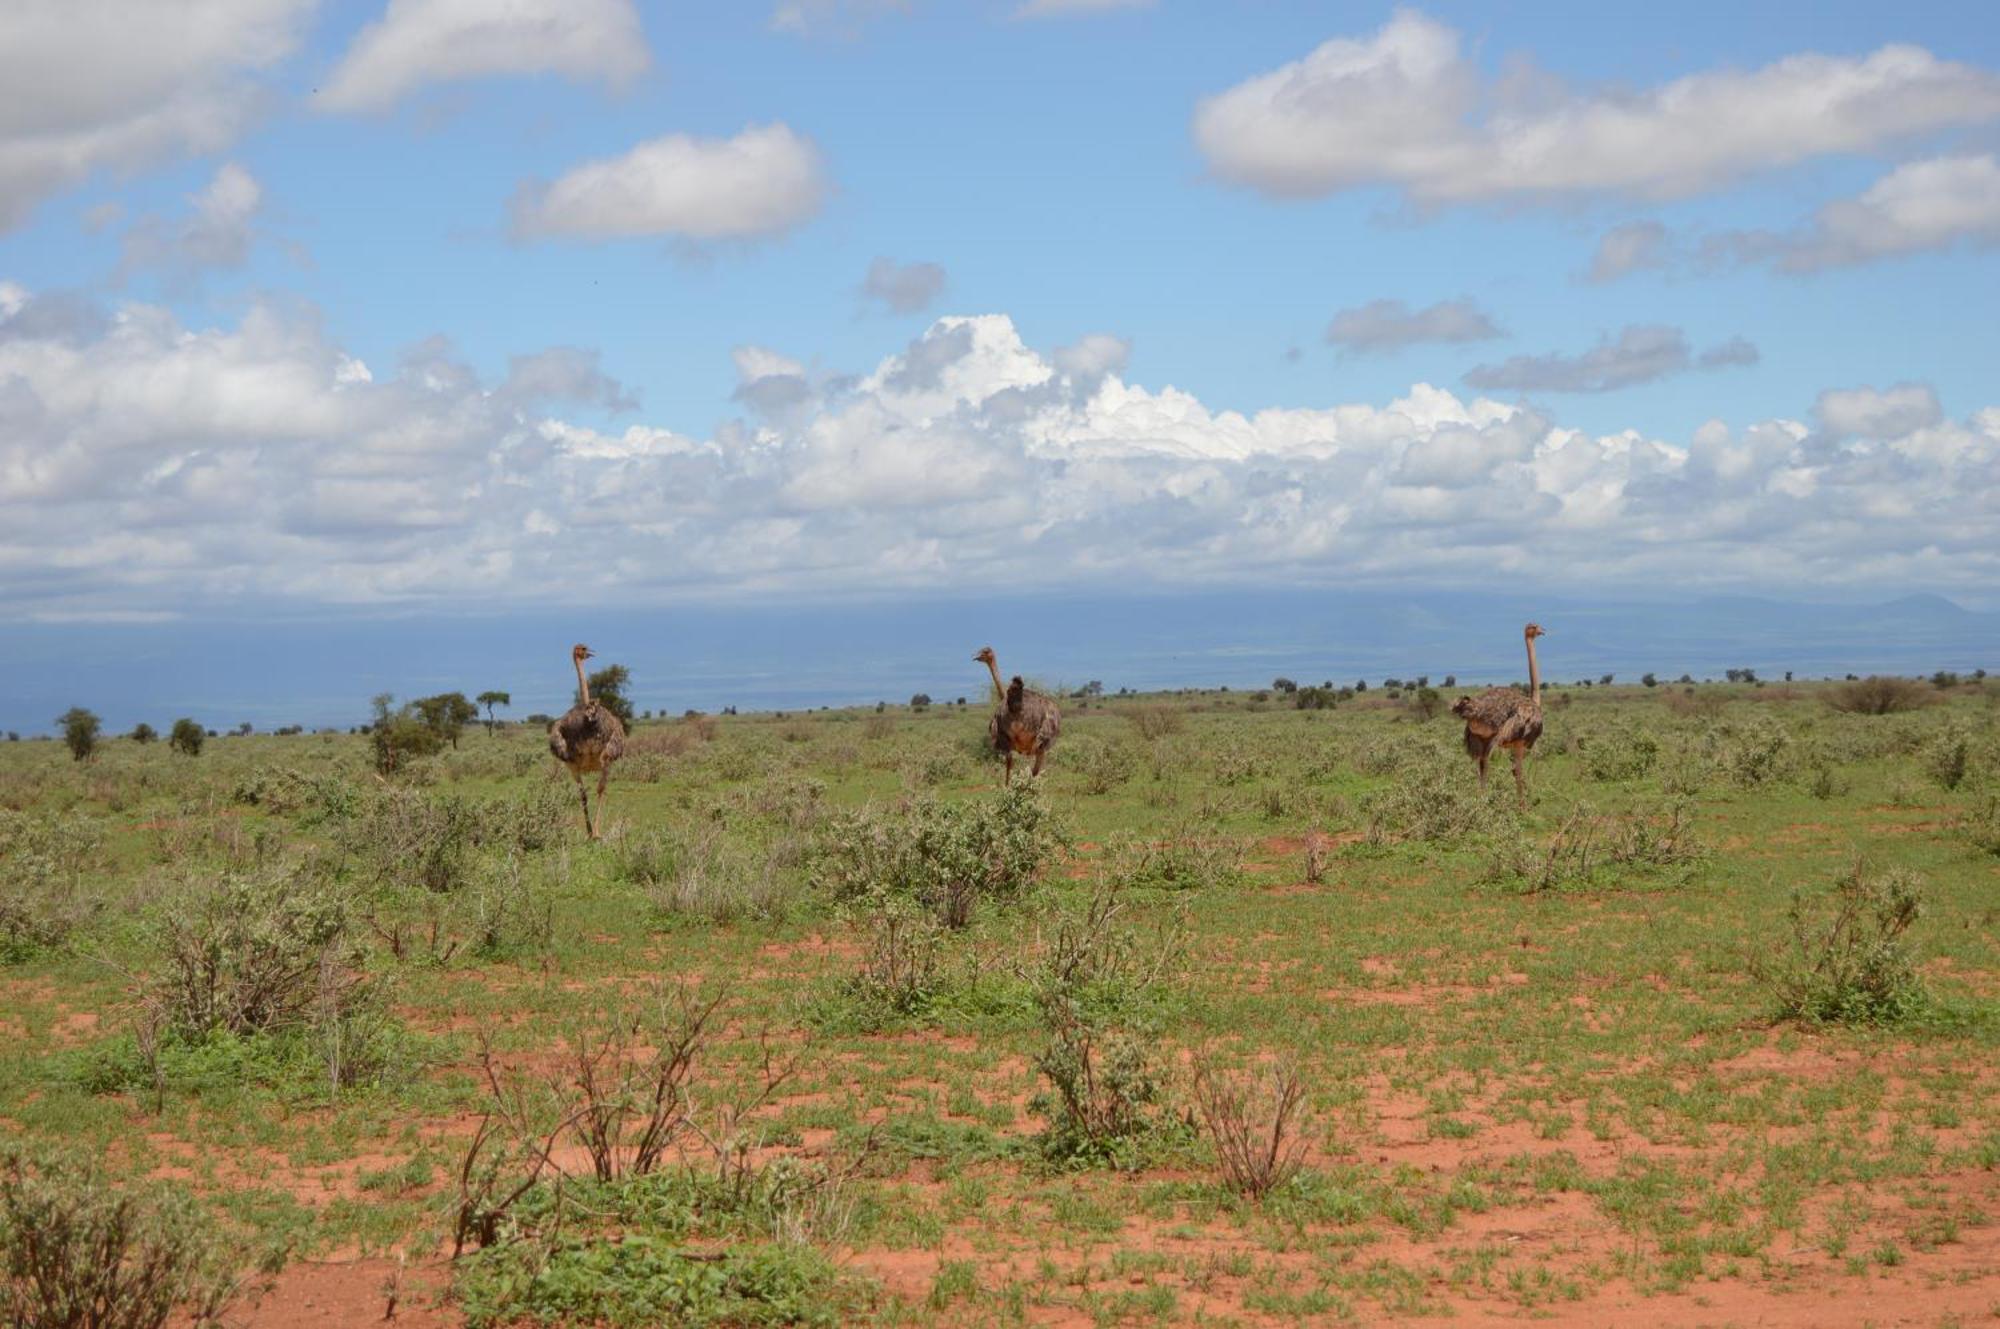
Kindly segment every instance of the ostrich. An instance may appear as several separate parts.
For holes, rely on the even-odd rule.
[[[599,839],[599,823],[593,820],[590,801],[583,782],[585,772],[597,771],[597,812],[600,819],[611,765],[624,753],[625,731],[620,719],[606,707],[591,700],[583,662],[594,655],[585,644],[576,644],[571,652],[577,675],[580,701],[549,727],[549,746],[553,755],[566,766],[577,783],[589,838]]]
[[[1535,640],[1546,633],[1532,622],[1524,628],[1531,691],[1526,695],[1513,688],[1492,688],[1474,696],[1461,697],[1453,706],[1453,712],[1465,719],[1464,743],[1468,752],[1477,762],[1481,789],[1486,787],[1488,757],[1497,746],[1511,753],[1517,795],[1523,807],[1527,803],[1523,759],[1542,733],[1543,723]]]
[[[1055,702],[1045,694],[1027,689],[1021,677],[1015,675],[1007,685],[1002,684],[993,649],[988,645],[975,654],[974,659],[987,665],[992,676],[996,705],[989,727],[990,742],[994,750],[1005,755],[1004,786],[1011,786],[1012,765],[1016,754],[1033,756],[1031,779],[1040,774],[1046,755],[1059,735],[1060,715]]]

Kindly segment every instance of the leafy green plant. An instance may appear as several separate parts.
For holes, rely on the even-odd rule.
[[[1902,867],[1871,871],[1858,861],[1826,891],[1816,896],[1795,891],[1786,915],[1790,935],[1752,956],[1752,972],[1775,998],[1780,1017],[1819,1023],[1896,1023],[1919,1013],[1929,1002],[1904,935],[1923,915],[1925,886],[1920,876]]]
[[[833,818],[822,831],[815,883],[837,900],[850,901],[874,894],[910,898],[932,912],[948,928],[964,927],[979,900],[1015,901],[1024,897],[1069,839],[1032,786],[1023,785],[973,803],[945,803],[922,797],[888,813],[872,809]]]
[[[171,728],[169,740],[170,749],[177,754],[192,757],[199,755],[205,743],[206,733],[202,726],[190,718],[176,719]]]

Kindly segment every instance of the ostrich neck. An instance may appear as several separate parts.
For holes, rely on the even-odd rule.
[[[579,683],[579,694],[581,698],[581,705],[587,707],[591,704],[587,680],[582,660],[578,659],[574,661]]]
[[[986,662],[991,673],[996,700],[1005,700],[1005,689],[997,668],[997,661],[990,657]]]
[[[1540,703],[1540,681],[1534,639],[1530,637],[1526,641],[1531,699],[1537,707]]]

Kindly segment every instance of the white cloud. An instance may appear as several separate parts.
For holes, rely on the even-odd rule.
[[[262,186],[248,170],[233,162],[224,164],[203,190],[189,198],[190,215],[172,224],[155,217],[142,218],[124,237],[122,268],[126,271],[158,267],[174,278],[189,279],[206,270],[240,267],[246,262],[255,237],[254,223],[263,203]]]
[[[1465,343],[1502,337],[1502,332],[1471,299],[1438,302],[1414,312],[1401,300],[1381,299],[1337,313],[1324,333],[1328,342],[1354,352],[1388,351],[1419,343]]]
[[[907,14],[913,9],[912,0],[781,0],[772,11],[768,23],[771,30],[795,36],[808,37],[829,34],[845,37],[854,35],[865,22],[885,16]]]
[[[1805,225],[1789,233],[1761,231],[1726,233],[1708,240],[1708,256],[1771,263],[1784,272],[1802,273],[1854,265],[1921,252],[1948,250],[1962,243],[1981,248],[2000,245],[2000,160],[1987,154],[1936,158],[1908,163],[1894,169],[1857,197],[1828,203]]]
[[[916,262],[900,265],[890,258],[879,256],[871,261],[861,287],[862,294],[868,298],[878,300],[895,313],[916,313],[934,303],[943,292],[947,277],[943,267],[933,262]]]
[[[1876,440],[1896,439],[1937,425],[1943,418],[1942,409],[1934,390],[1929,384],[1903,383],[1881,391],[1868,387],[1846,390],[1830,390],[1820,394],[1814,410],[1823,430],[1836,437],[1856,436]]]
[[[525,186],[513,204],[516,234],[532,238],[568,237],[591,240],[668,235],[703,241],[775,234],[796,227],[819,211],[826,189],[822,164],[814,144],[782,124],[748,127],[730,139],[704,139],[676,133],[642,143],[623,156],[579,165],[550,184]]]
[[[1758,363],[1758,348],[1739,336],[1696,355],[1681,329],[1657,325],[1632,325],[1622,329],[1616,340],[1602,338],[1596,346],[1575,356],[1556,353],[1538,356],[1518,355],[1496,365],[1478,365],[1464,375],[1467,384],[1481,390],[1509,390],[1525,392],[1603,392],[1647,383],[1694,369],[1710,370]]]
[[[160,308],[134,304],[87,319],[35,315],[48,298],[0,284],[0,607],[11,613],[100,615],[261,602],[543,602],[643,605],[690,595],[1067,585],[1180,586],[1286,579],[1361,585],[1529,570],[1552,586],[1731,585],[1753,574],[1760,585],[1894,587],[1920,566],[1939,590],[1988,586],[2000,571],[1990,495],[2000,491],[2000,408],[1958,422],[1851,394],[1822,397],[1818,432],[1789,419],[1704,427],[1686,441],[1572,430],[1533,410],[1419,384],[1396,401],[1246,412],[1213,409],[1185,391],[1126,382],[1121,341],[1095,336],[1058,352],[1027,347],[1007,317],[947,318],[861,375],[810,375],[798,359],[753,346],[733,356],[742,385],[790,382],[792,402],[699,439],[642,420],[612,433],[561,415],[567,398],[602,404],[608,381],[585,351],[523,354],[503,381],[486,382],[439,341],[416,346],[387,372],[370,372],[327,338],[312,310],[255,307],[234,327],[189,328]]]
[[[39,202],[104,170],[133,170],[176,157],[222,150],[232,143],[255,113],[260,99],[260,77],[293,53],[313,0],[194,0],[170,5],[141,0],[18,0],[0,6],[0,167],[0,232],[20,224]]]
[[[1016,18],[1034,18],[1057,17],[1146,8],[1152,7],[1156,0],[1026,0],[1015,12]]]
[[[1330,40],[1305,57],[1199,102],[1192,121],[1195,142],[1219,178],[1282,197],[1313,197],[1370,185],[1394,188],[1427,205],[1495,200],[1550,201],[1595,194],[1679,198],[1822,155],[1879,150],[1916,136],[2000,119],[2000,75],[1938,59],[1923,48],[1891,44],[1859,59],[1802,52],[1753,70],[1704,72],[1636,92],[1572,91],[1531,70],[1490,81],[1461,53],[1457,31],[1405,9],[1369,38]]]
[[[396,0],[390,0],[383,17],[363,28],[313,100],[320,109],[337,112],[382,112],[425,85],[504,75],[555,74],[581,82],[599,82],[616,89],[628,85],[651,66],[640,18],[627,0]]]

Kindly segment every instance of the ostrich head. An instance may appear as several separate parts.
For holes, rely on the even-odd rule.
[[[1524,636],[1530,640],[1547,634],[1538,624],[1530,623],[1525,626]]]
[[[578,643],[573,648],[572,653],[573,661],[580,662],[594,657],[594,653],[584,644]]]
[[[996,659],[992,646],[984,646],[972,657],[976,662],[994,664]]]

